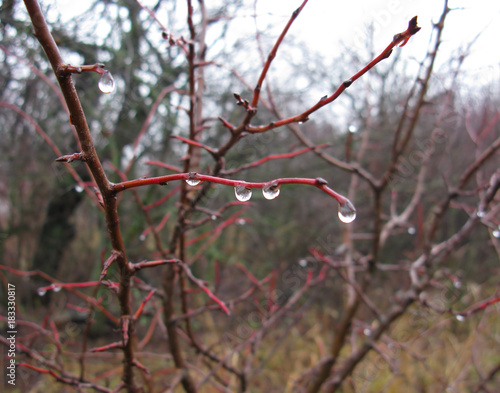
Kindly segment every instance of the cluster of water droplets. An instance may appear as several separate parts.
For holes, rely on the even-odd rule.
[[[43,296],[47,293],[47,290],[51,290],[56,293],[61,291],[62,290],[62,286],[59,284],[53,284],[47,287],[42,287],[37,290],[37,294],[42,297]]]
[[[338,216],[341,221],[345,223],[350,223],[354,221],[356,217],[356,210],[352,202],[346,199],[346,200],[339,204],[338,211]],[[278,181],[274,180],[265,184],[262,188],[262,193],[265,199],[272,200],[278,197],[280,193],[280,185]],[[236,199],[241,202],[245,202],[251,199],[253,192],[252,188],[245,184],[241,183],[234,186],[234,191]],[[201,180],[197,179],[195,172],[190,172],[187,179],[185,179],[186,183],[191,186],[195,186],[201,183]],[[317,182],[322,185],[326,185],[328,183],[322,178],[316,178]],[[218,217],[212,217],[212,219],[216,219]]]
[[[338,216],[341,221],[345,223],[350,223],[354,221],[356,217],[356,210],[353,204],[347,198],[345,201],[339,204],[338,211]]]
[[[101,75],[100,79],[98,83],[98,86],[102,93],[108,94],[109,93],[113,92],[115,89],[115,83],[114,79],[112,75],[108,70],[104,70],[104,71]]]
[[[263,196],[268,200],[272,200],[279,196],[280,192],[280,186],[277,181],[273,181],[264,185],[262,189]],[[234,188],[236,199],[242,202],[245,202],[251,199],[252,195],[252,188],[249,187],[242,184],[237,184]]]

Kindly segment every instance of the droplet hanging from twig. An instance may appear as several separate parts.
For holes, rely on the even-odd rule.
[[[100,79],[98,83],[98,86],[101,91],[102,92],[107,94],[113,92],[115,89],[115,83],[114,79],[109,71],[105,70],[101,75]]]
[[[252,189],[247,187],[243,185],[237,185],[234,187],[235,195],[237,200],[243,202],[249,201],[252,195]]]
[[[343,203],[339,204],[338,212],[338,216],[341,221],[345,223],[350,223],[354,221],[356,217],[356,210],[354,206],[350,201],[346,199]]]
[[[268,183],[262,188],[262,192],[264,197],[269,200],[275,199],[280,193],[280,189],[279,184],[277,181],[273,181],[269,183]]]

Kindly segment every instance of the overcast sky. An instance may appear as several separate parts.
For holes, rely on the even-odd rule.
[[[328,0],[310,0],[292,27],[291,33],[305,41],[309,47],[327,56],[336,54],[339,48],[339,41],[355,46],[362,46],[368,24],[374,26],[374,50],[382,50],[389,43],[394,34],[405,30],[408,22],[413,16],[418,15],[418,22],[422,29],[403,50],[414,58],[422,59],[426,51],[432,29],[432,23],[438,20],[443,8],[444,1],[434,0],[352,0],[348,1]],[[471,78],[487,83],[491,80],[500,80],[500,0],[449,0],[449,7],[457,10],[450,13],[447,20],[438,62],[446,62],[448,56],[456,55],[459,49],[464,47],[479,34],[481,34],[464,66]],[[257,11],[259,28],[263,29],[269,25],[276,27],[274,34],[278,34],[286,23],[294,9],[301,5],[303,0],[257,0]],[[55,4],[66,15],[71,16],[77,14],[87,7],[89,3],[70,0],[44,0],[45,4]],[[238,33],[249,37],[255,33],[254,19],[248,14],[237,18]],[[184,26],[171,26],[159,15],[163,23],[171,28],[184,28],[185,24],[181,16],[177,22]],[[181,13],[185,12],[185,0],[176,0],[177,8]],[[157,0],[138,0],[145,6],[156,4]],[[208,8],[219,3],[219,0],[204,0]],[[251,9],[255,0],[245,0]],[[173,4],[169,0],[165,4]]]
[[[417,14],[419,25],[423,29],[410,42],[407,50],[412,50],[416,55],[423,54],[428,44],[433,22],[437,22],[443,9],[444,2],[435,0],[357,0],[346,1],[324,0],[309,0],[302,13],[293,28],[294,33],[298,33],[309,41],[310,46],[324,52],[336,47],[336,43],[341,40],[351,45],[360,45],[367,26],[372,23],[374,27],[375,43],[381,50],[387,45],[393,35],[406,29],[408,20]],[[443,39],[443,52],[452,53],[460,47],[465,47],[477,34],[481,33],[466,64],[467,69],[483,70],[491,76],[492,71],[500,77],[500,45],[498,41],[500,37],[500,0],[449,0],[449,7],[458,9],[449,14]],[[289,10],[301,4],[302,0],[275,0],[269,1],[259,0],[258,5],[258,14],[266,14],[288,16]]]

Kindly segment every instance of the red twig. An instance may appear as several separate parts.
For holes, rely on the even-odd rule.
[[[348,199],[327,186],[327,182],[321,178],[311,179],[313,178],[280,178],[267,182],[249,182],[238,180],[233,180],[209,175],[205,175],[193,172],[161,176],[131,180],[118,183],[113,185],[113,189],[118,192],[137,187],[156,184],[164,184],[170,181],[181,180],[195,180],[204,181],[231,186],[235,187],[238,186],[261,189],[268,186],[278,187],[283,184],[298,184],[314,186],[320,189],[337,200],[338,204],[350,203]]]
[[[134,319],[137,320],[142,313],[143,310],[146,304],[152,297],[155,293],[157,291],[153,290],[149,292],[149,293],[146,297],[141,303],[141,304],[134,315]]]
[[[192,273],[190,268],[184,263],[178,260],[178,265],[183,269],[189,279],[198,286],[201,290],[205,292],[209,298],[213,300],[227,315],[230,315],[230,311],[223,301],[213,294],[207,287],[205,282],[195,277]]]
[[[177,139],[192,146],[200,147],[204,149],[208,152],[212,154],[215,154],[214,150],[208,146],[205,145],[199,142],[194,141],[190,139],[177,135],[171,135],[171,138]]]
[[[170,217],[171,215],[171,213],[166,213],[168,214],[165,214],[160,223],[155,227],[148,227],[144,230],[140,236],[140,240],[144,240],[149,233],[154,229],[158,232],[162,229]]]
[[[156,111],[159,105],[167,93],[169,93],[175,90],[175,86],[171,85],[162,89],[162,90],[156,99],[148,114],[146,119],[141,128],[134,142],[133,149],[133,156],[130,160],[125,171],[126,174],[128,174],[137,156],[137,151],[140,141],[147,129],[150,124],[154,114]]]
[[[391,42],[382,52],[363,68],[351,77],[343,82],[332,95],[323,97],[314,105],[300,114],[284,119],[269,123],[270,124],[259,126],[247,126],[245,130],[252,133],[260,133],[292,123],[303,123],[309,119],[309,115],[326,105],[329,104],[335,100],[354,82],[366,73],[377,64],[390,56],[394,47],[398,45],[403,46],[410,39],[412,35],[416,34],[420,29],[417,25],[417,18],[416,16],[409,21],[408,29],[403,32],[395,35]]]
[[[261,89],[271,64],[277,53],[278,49],[293,23],[309,0],[304,0],[300,7],[293,12],[291,17],[276,42],[269,54],[266,62],[265,63],[258,80],[251,103],[251,107],[256,108],[258,105],[260,94]]]
[[[179,168],[172,165],[167,164],[162,162],[156,161],[146,161],[146,164],[149,165],[153,165],[162,167],[179,173],[183,171]]]
[[[221,171],[221,174],[227,175],[236,173],[241,171],[247,169],[253,168],[264,163],[272,160],[283,159],[290,159],[303,154],[312,150],[319,149],[325,147],[330,146],[329,142],[324,144],[311,147],[307,147],[298,151],[294,152],[281,154],[271,155],[265,157],[257,161],[243,165],[240,167],[234,169]]]
[[[100,276],[99,281],[102,281],[106,275],[108,270],[112,263],[116,261],[118,259],[119,255],[119,253],[114,250],[111,253],[110,257],[104,262],[102,271],[101,272]]]

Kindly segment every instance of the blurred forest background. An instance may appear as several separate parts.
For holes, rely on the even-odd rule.
[[[268,202],[256,190],[249,203],[225,206],[236,199],[232,187],[213,185],[189,219],[193,226],[187,237],[186,260],[194,274],[231,307],[232,316],[226,316],[193,286],[189,309],[200,311],[185,328],[181,307],[176,304],[180,332],[192,329],[208,351],[221,357],[220,363],[193,346],[189,331],[181,336],[190,372],[201,391],[314,391],[304,380],[319,374],[336,336],[343,342],[324,385],[346,392],[494,392],[500,381],[500,320],[499,315],[500,199],[498,195],[500,115],[500,79],[483,83],[462,70],[475,40],[447,50],[449,59],[439,58],[441,47],[431,40],[428,55],[415,59],[410,48],[417,35],[357,81],[331,106],[312,114],[309,121],[243,137],[226,155],[222,177],[259,182],[285,177],[324,178],[332,188],[348,197],[357,208],[357,219],[349,225],[338,220],[336,201],[314,187],[283,185],[279,197]],[[108,287],[69,288],[40,295],[39,288],[52,284],[47,278],[18,272],[40,271],[61,283],[96,282],[111,250],[102,211],[97,207],[93,181],[83,161],[70,163],[80,182],[55,157],[80,151],[53,73],[36,37],[22,1],[9,0],[1,4],[0,47],[0,228],[1,282],[17,284],[18,320],[32,321],[48,332],[51,320],[61,337],[59,344],[29,326],[22,325],[17,339],[37,350],[44,361],[32,360],[32,364],[74,375],[88,348],[111,342],[118,329],[76,291],[99,300],[112,313],[119,314]],[[100,159],[112,183],[121,182],[120,172],[130,179],[168,174],[183,167],[188,146],[171,136],[189,137],[190,69],[178,39],[190,36],[185,1],[98,0],[77,16],[61,16],[72,3],[40,2],[64,61],[72,65],[104,63],[115,79],[116,91],[104,95],[98,88],[99,75],[88,71],[73,77]],[[236,104],[234,92],[249,100],[264,62],[288,18],[268,18],[269,26],[241,33],[239,23],[256,18],[253,0],[193,2],[196,33],[196,113],[201,143],[214,147],[225,145],[229,133],[218,117],[239,125],[245,110]],[[259,110],[252,124],[265,124],[304,111],[362,68],[388,44],[393,37],[373,37],[371,26],[359,26],[366,35],[366,48],[344,45],[330,58],[311,50],[291,31],[284,40],[264,85]],[[172,182],[165,186],[150,186],[119,194],[120,226],[130,262],[162,259],[150,223],[167,245],[177,221],[179,184]],[[148,304],[136,326],[142,362],[152,373],[144,391],[183,391],[157,313],[161,300]],[[106,357],[102,352],[86,367],[86,377],[111,389],[119,378],[120,355]],[[71,388],[33,370],[19,367],[19,391],[67,391]],[[162,267],[138,272],[133,304],[139,305],[149,288],[162,287]],[[386,327],[383,318],[410,288],[413,298]],[[200,152],[195,172],[211,174],[216,164],[205,150]],[[275,155],[309,149],[293,158],[269,160],[245,170],[242,166]],[[299,3],[284,2],[283,14],[290,16]],[[436,26],[422,25],[422,29],[439,31],[439,14],[434,19]],[[414,275],[428,276],[420,288]],[[370,349],[361,356],[357,351],[365,346]],[[401,32],[409,21],[400,20]],[[87,349],[77,346],[88,339]]]

